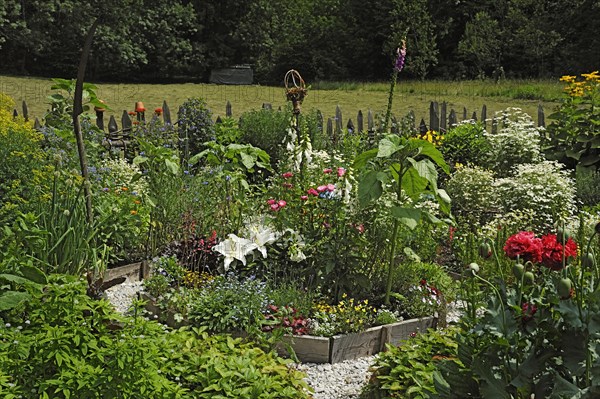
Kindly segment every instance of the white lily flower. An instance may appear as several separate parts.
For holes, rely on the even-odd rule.
[[[263,258],[267,258],[267,250],[266,245],[271,244],[279,238],[279,234],[278,234],[270,228],[263,225],[254,224],[249,227],[248,228],[250,235],[250,241],[254,243],[263,256]]]
[[[239,237],[234,234],[229,234],[227,239],[220,242],[220,243],[213,247],[213,250],[225,256],[224,265],[225,272],[227,271],[229,266],[234,259],[240,260],[246,266],[246,255],[250,253],[257,248],[257,245],[251,241],[247,239]]]

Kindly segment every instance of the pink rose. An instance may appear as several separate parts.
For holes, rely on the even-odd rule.
[[[332,169],[330,168],[325,168],[324,170],[323,168],[323,173],[328,174],[332,172]]]
[[[279,209],[279,205],[275,203],[274,203],[270,205],[271,210],[276,211]]]
[[[271,198],[272,199],[267,200],[267,204],[271,205],[275,204],[276,201],[275,200]]]
[[[345,174],[346,173],[346,169],[342,167],[338,167],[337,169],[337,173],[338,177],[343,177]]]
[[[327,186],[326,185],[322,185],[317,187],[317,191],[320,193],[323,192],[327,190]]]
[[[308,200],[308,196],[307,195],[303,195],[299,198],[303,201],[304,201]]]
[[[278,202],[278,206],[281,208],[285,207],[287,204],[288,203],[284,200],[279,200]]]
[[[310,195],[317,196],[319,195],[319,192],[313,188],[311,188],[306,192]]]
[[[334,184],[328,184],[326,187],[327,191],[331,192],[335,190],[335,188],[336,188]]]

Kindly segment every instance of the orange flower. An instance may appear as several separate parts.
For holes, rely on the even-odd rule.
[[[132,210],[130,211],[131,215],[136,215],[138,212],[136,210]]]
[[[160,108],[156,108],[154,112],[159,115],[162,114],[163,111],[162,108],[158,107]]]
[[[128,115],[133,116],[137,115],[136,114],[136,112],[132,111],[128,112]]]
[[[127,191],[128,189],[128,188],[124,186],[120,189],[123,191]]]
[[[139,125],[139,121],[133,121],[134,126],[135,125]]]
[[[141,201],[137,200],[136,200],[133,202],[137,205],[141,204]]]
[[[138,107],[137,109],[136,107],[136,112],[139,113],[145,112],[146,110],[146,109],[142,107]]]

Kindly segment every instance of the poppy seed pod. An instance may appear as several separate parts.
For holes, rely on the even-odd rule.
[[[557,288],[557,292],[560,298],[563,299],[567,299],[571,298],[572,294],[572,282],[570,279],[566,278],[562,278],[558,283]]]
[[[587,268],[593,268],[595,265],[595,258],[593,254],[594,253],[588,252],[582,257],[581,262],[582,267]]]
[[[529,271],[524,273],[524,282],[527,284],[533,284],[535,277],[533,273]]]
[[[479,271],[479,266],[478,264],[473,262],[474,263],[470,263],[467,267],[468,271],[473,275],[476,275]]]
[[[525,267],[523,264],[517,263],[512,268],[513,273],[516,278],[521,279],[523,275],[525,272]]]
[[[595,226],[595,232],[598,234],[600,234],[600,222],[598,222]]]
[[[492,254],[492,250],[490,245],[486,242],[482,242],[479,247],[478,252],[480,256],[484,259],[488,259],[490,258]]]

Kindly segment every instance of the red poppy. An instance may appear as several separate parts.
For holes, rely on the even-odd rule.
[[[503,249],[508,257],[515,260],[518,257],[524,261],[530,261],[534,263],[540,263],[542,260],[542,251],[543,247],[541,239],[536,237],[533,232],[522,231],[516,234],[515,234],[508,238]]]
[[[566,241],[563,252],[563,247],[562,243],[558,242],[556,234],[548,234],[540,238],[543,246],[542,257],[541,261],[543,265],[553,270],[561,270],[563,266],[563,253],[564,251],[565,264],[569,257],[573,258],[577,256],[577,244],[570,238]]]
[[[156,108],[154,111],[155,113],[159,115],[162,114],[163,111],[162,108],[158,107],[160,108]]]

